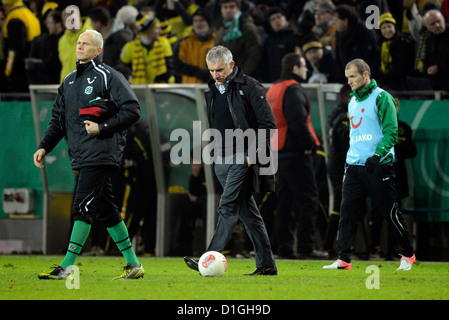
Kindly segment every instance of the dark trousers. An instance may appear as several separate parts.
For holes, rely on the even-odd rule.
[[[278,255],[287,256],[293,254],[294,236],[295,229],[297,231],[297,240],[298,252],[304,254],[308,254],[312,252],[314,229],[313,222],[318,205],[318,192],[314,169],[313,157],[309,155],[305,155],[294,158],[279,159],[278,165],[276,189],[277,197],[277,226],[278,248]]]
[[[116,168],[112,166],[90,166],[81,168],[79,172],[74,196],[72,212],[75,221],[80,220],[90,224],[96,219],[106,227],[111,227],[121,222],[122,219],[118,210],[112,189],[111,176]]]
[[[219,164],[215,163],[215,173],[219,181],[223,188],[223,192],[220,201],[218,209],[219,216],[217,226],[212,239],[206,251],[223,251],[231,236],[236,223],[241,220],[253,245],[255,253],[256,267],[275,267],[275,263],[268,235],[262,218],[259,212],[251,190],[251,173],[252,169],[245,164],[235,164],[235,158],[232,164]]]
[[[366,197],[369,196],[378,209],[378,214],[382,215],[388,222],[400,246],[403,255],[409,257],[413,256],[413,249],[409,237],[407,226],[402,212],[398,210],[397,194],[395,184],[395,177],[393,165],[390,163],[378,166],[373,174],[368,173],[365,166],[357,166],[349,165],[346,169],[343,184],[343,191],[340,218],[337,240],[339,255],[339,259],[350,263],[350,253],[357,224],[358,215],[362,213]]]
[[[327,251],[333,251],[334,247],[335,240],[337,235],[340,216],[340,209],[342,198],[342,191],[343,179],[345,163],[338,161],[333,161],[331,158],[328,163],[327,171],[331,184],[333,192],[333,208],[331,213],[330,213],[327,227],[325,236],[323,242],[323,249]]]

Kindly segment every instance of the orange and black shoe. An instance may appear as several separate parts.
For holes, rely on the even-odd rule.
[[[400,261],[400,267],[396,270],[406,270],[406,271],[411,269],[413,264],[415,263],[416,259],[414,253],[412,257],[408,257],[402,256],[401,260]]]

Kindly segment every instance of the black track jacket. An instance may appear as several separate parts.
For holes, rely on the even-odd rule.
[[[126,141],[126,130],[140,118],[140,106],[137,98],[124,76],[109,66],[102,63],[101,58],[98,56],[89,62],[84,64],[77,63],[76,69],[67,75],[58,89],[58,93],[52,108],[52,117],[44,135],[38,147],[45,149],[48,155],[63,137],[67,138],[68,150],[73,171],[86,166],[112,165],[120,166]],[[83,120],[79,115],[79,109],[97,97],[114,101],[119,110],[112,116],[99,124],[100,134],[95,137],[87,134]]]
[[[266,150],[261,151],[267,155],[271,154],[270,143],[271,136],[270,129],[276,129],[276,121],[270,106],[266,98],[266,89],[255,79],[242,73],[236,65],[233,72],[229,77],[229,85],[227,91],[227,96],[228,104],[235,127],[244,131],[248,129],[259,130],[266,130],[266,140],[265,144]],[[254,192],[269,191],[274,191],[274,174],[267,174],[261,175],[260,170],[261,164],[257,163],[252,166],[253,173],[252,189]],[[214,102],[214,91],[215,81],[211,79],[208,83],[210,90],[204,93],[209,124],[213,123],[212,109]],[[273,164],[269,163],[267,167]]]

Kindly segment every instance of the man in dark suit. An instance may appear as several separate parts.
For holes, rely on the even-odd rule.
[[[213,78],[208,84],[210,89],[205,95],[208,117],[210,126],[215,132],[214,142],[216,147],[214,157],[215,173],[223,188],[223,192],[218,209],[219,217],[218,224],[212,239],[206,251],[222,251],[226,245],[238,220],[242,221],[253,244],[255,253],[256,269],[250,275],[277,275],[277,270],[266,228],[253,196],[253,192],[258,192],[262,189],[274,191],[274,179],[273,174],[267,174],[267,168],[262,168],[260,164],[265,164],[263,159],[270,147],[270,137],[276,127],[275,119],[265,95],[265,88],[256,80],[242,73],[240,69],[235,65],[231,51],[223,46],[216,46],[209,51],[206,57],[207,66]],[[258,136],[261,131],[265,131],[265,140],[245,139],[244,135],[252,130]],[[188,257],[184,257],[186,264],[191,268],[198,271],[198,261]],[[233,139],[226,139],[230,132],[233,132]],[[219,135],[223,139],[216,139]]]

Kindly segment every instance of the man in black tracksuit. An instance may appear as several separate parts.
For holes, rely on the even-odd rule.
[[[126,139],[126,129],[140,118],[140,108],[137,98],[123,75],[103,63],[99,55],[102,50],[103,40],[101,34],[92,30],[88,30],[79,36],[76,52],[78,58],[76,69],[67,75],[60,86],[53,107],[51,120],[34,156],[34,162],[37,167],[42,168],[45,155],[52,151],[64,136],[67,140],[72,169],[79,172],[79,176],[75,192],[72,211],[75,220],[66,256],[61,264],[50,273],[39,273],[39,279],[66,279],[71,273],[71,268],[81,251],[90,231],[94,216],[107,227],[108,232],[122,252],[128,263],[123,273],[119,278],[136,278],[143,277],[144,271],[133,250],[126,227],[116,206],[111,183],[111,173],[121,165]]]

